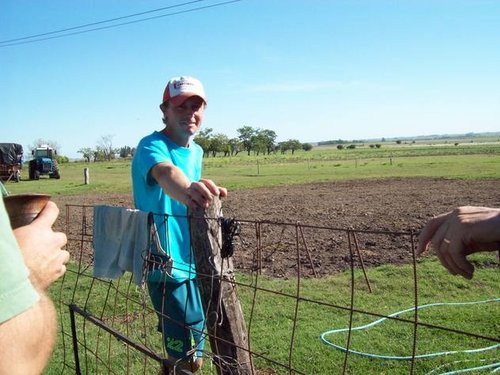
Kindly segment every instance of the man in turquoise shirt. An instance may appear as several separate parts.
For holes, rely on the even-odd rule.
[[[156,131],[142,139],[137,146],[132,165],[133,196],[136,208],[153,214],[161,246],[153,248],[154,263],[161,263],[161,267],[151,267],[148,278],[148,289],[154,306],[159,316],[160,323],[159,328],[164,336],[164,344],[170,360],[179,364],[178,368],[196,371],[202,364],[201,352],[204,344],[203,335],[204,315],[196,279],[195,261],[192,254],[187,214],[187,207],[208,207],[216,196],[227,196],[227,190],[216,185],[213,181],[201,178],[203,150],[192,139],[201,126],[206,105],[206,98],[203,86],[199,80],[191,77],[175,77],[170,80],[166,86],[160,108],[163,114],[164,130]],[[196,350],[195,359],[191,357]],[[171,268],[165,265],[170,262]]]

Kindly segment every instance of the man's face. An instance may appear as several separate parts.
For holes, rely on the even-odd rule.
[[[192,136],[198,131],[201,126],[203,118],[205,106],[204,100],[196,95],[185,100],[184,103],[177,107],[170,105],[168,105],[164,111],[164,114],[167,120],[167,128],[170,128],[169,131],[173,132],[181,137]]]

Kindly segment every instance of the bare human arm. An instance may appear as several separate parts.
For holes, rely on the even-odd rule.
[[[0,375],[12,375],[41,374],[52,352],[56,335],[56,313],[52,301],[46,296],[45,292],[39,292],[41,298],[31,308],[1,324],[0,325]]]
[[[53,232],[52,226],[58,216],[59,210],[53,202],[49,202],[46,207],[34,221],[29,225],[16,229],[13,234],[11,251],[20,252],[30,273],[30,280],[40,298],[30,307],[0,324],[0,374],[41,374],[51,354],[56,336],[56,313],[52,301],[47,297],[45,290],[66,271],[65,265],[69,258],[69,252],[60,249],[66,244],[66,236],[61,233]],[[19,247],[15,246],[16,240]]]
[[[202,179],[197,182],[190,182],[181,170],[172,164],[167,162],[159,163],[152,167],[151,171],[151,175],[168,195],[172,198],[192,208],[198,206],[206,209],[211,203],[215,196],[223,197],[227,196],[227,189],[217,186],[212,180],[206,179]]]
[[[453,275],[459,274],[468,279],[473,278],[474,266],[465,258],[470,254],[482,251],[493,251],[500,250],[500,209],[495,208],[468,206],[463,206],[446,213],[440,214],[429,221],[420,233],[417,254],[421,254],[431,245],[435,250],[442,265]]]

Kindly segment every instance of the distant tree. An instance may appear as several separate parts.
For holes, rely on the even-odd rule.
[[[396,140],[396,144],[400,144],[403,142],[400,140]]]
[[[375,145],[374,144],[370,144],[369,147],[371,148],[375,148]]]
[[[119,157],[122,158],[126,158],[132,156],[132,148],[129,146],[124,146],[119,149]]]
[[[208,157],[210,153],[212,135],[211,134],[213,130],[212,128],[205,128],[207,129],[203,129],[198,132],[194,139],[197,144],[203,149],[204,153],[204,155]]]
[[[288,141],[282,141],[284,142],[280,142],[278,146],[281,153],[281,154],[285,154],[290,148],[290,145]]]
[[[79,153],[81,153],[86,162],[90,162],[90,160],[94,153],[94,151],[92,148],[86,147],[87,148],[82,148],[77,151]]]
[[[69,162],[69,158],[65,156],[59,155],[58,154],[55,158],[57,162],[57,163],[62,164],[67,163]]]
[[[233,138],[229,140],[229,142],[230,152],[231,156],[236,155],[240,152],[242,148],[242,145],[241,141],[237,138]]]
[[[268,145],[267,143],[267,139],[264,134],[260,133],[261,132],[256,132],[256,133],[252,138],[251,143],[252,141],[252,148],[255,154],[258,155],[262,152],[262,153],[266,153]]]
[[[381,148],[381,144],[375,144],[376,149],[377,148]]]
[[[276,148],[276,143],[275,143],[277,136],[277,135],[273,130],[265,129],[263,130],[258,130],[257,132],[257,136],[263,144],[265,147],[266,151],[268,155],[272,152],[274,152]]]
[[[261,153],[265,153],[269,155],[270,153],[275,152],[276,148],[275,140],[277,137],[276,133],[272,130],[266,129],[253,129],[253,133],[250,138],[251,149],[258,155]]]
[[[226,150],[229,150],[229,139],[226,135],[219,133],[213,136],[210,141],[210,145],[209,150],[212,154],[214,158],[218,152],[226,152]]]
[[[336,146],[338,150],[340,150],[344,149],[344,145],[343,144],[339,144]]]
[[[289,140],[282,142],[279,143],[279,145],[278,149],[280,150],[281,154],[285,154],[289,149],[293,155],[295,151],[303,148],[303,144],[299,141],[295,139],[289,139]]]
[[[112,142],[114,135],[104,135],[106,136],[101,136],[101,137],[98,141],[96,149],[97,153],[97,160],[101,161],[105,160],[109,161],[115,158],[115,154],[117,154],[118,150],[114,148],[113,149],[113,144]]]
[[[309,143],[303,143],[302,145],[302,149],[305,151],[309,151],[313,149],[313,146]]]
[[[356,147],[356,145],[355,144],[351,144],[346,147],[349,149],[355,149]]]
[[[98,162],[106,161],[106,156],[104,151],[98,146],[97,147],[93,152],[93,161],[96,162],[100,161]]]
[[[303,145],[299,140],[295,139],[289,139],[289,140],[282,142],[279,144],[279,148],[282,154],[286,153],[286,151],[291,150],[291,151],[293,155],[296,150],[304,148],[303,147]]]
[[[239,138],[243,146],[244,150],[246,150],[248,155],[250,155],[250,153],[254,147],[255,136],[256,134],[256,129],[255,129],[250,126],[243,126],[243,127],[236,130],[239,134],[238,138]]]

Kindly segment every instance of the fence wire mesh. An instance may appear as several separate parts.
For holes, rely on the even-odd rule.
[[[474,326],[465,329],[451,325],[441,312],[433,313],[419,308],[421,295],[418,274],[419,264],[415,257],[415,234],[411,231],[360,230],[265,221],[238,220],[240,230],[229,237],[235,274],[230,282],[235,285],[243,311],[248,337],[248,350],[253,374],[350,374],[361,373],[408,374],[441,373],[462,367],[488,367],[498,361],[499,324],[499,308],[493,306],[490,330],[475,330]],[[50,365],[53,372],[85,374],[161,374],[162,364],[169,364],[161,335],[157,330],[158,319],[146,289],[135,284],[129,272],[114,280],[93,277],[93,206],[67,205],[66,210],[67,248],[73,259],[55,295],[59,305],[60,343],[57,363]],[[384,243],[407,266],[395,271],[371,270],[369,266],[378,265],[378,243]],[[426,342],[453,342],[458,348],[458,357],[427,355]],[[221,374],[207,341],[201,374]],[[328,269],[314,251],[319,246],[328,246],[331,259],[327,264],[338,263],[344,266]],[[335,277],[340,271],[348,277]],[[477,351],[472,358],[468,350]],[[483,351],[486,346],[494,350]]]

